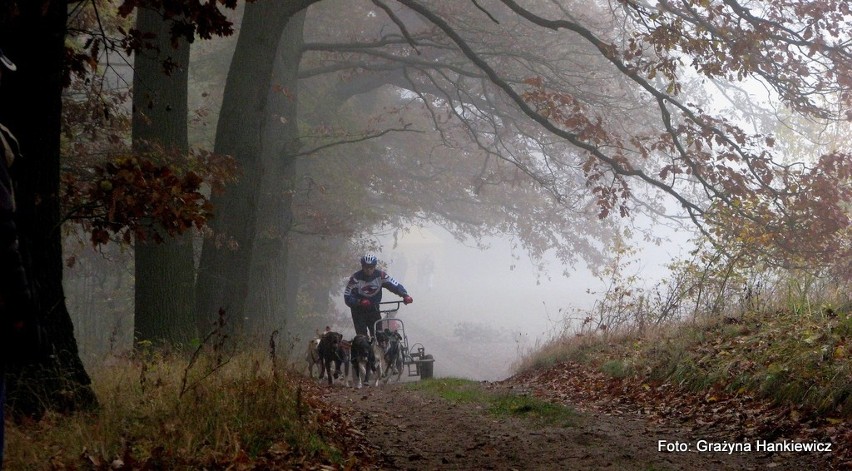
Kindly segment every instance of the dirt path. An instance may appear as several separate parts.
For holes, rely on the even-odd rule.
[[[474,403],[452,403],[426,392],[407,389],[401,383],[357,390],[337,385],[320,393],[323,399],[340,407],[368,442],[381,450],[380,462],[382,469],[424,470],[444,469],[547,470],[561,469],[584,470],[616,469],[621,470],[733,470],[766,469],[805,471],[827,469],[818,454],[749,452],[737,453],[695,451],[700,437],[691,437],[674,426],[653,425],[640,417],[614,417],[580,407],[577,421],[571,426],[542,426],[523,418],[496,418]],[[658,452],[659,440],[688,443],[693,452]],[[481,383],[481,387],[494,391],[525,392],[504,383]]]

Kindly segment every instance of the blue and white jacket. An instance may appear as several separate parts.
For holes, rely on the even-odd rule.
[[[356,307],[361,299],[368,299],[372,304],[371,309],[377,309],[382,297],[382,287],[401,297],[409,295],[403,285],[398,282],[384,271],[376,269],[369,278],[361,269],[351,276],[344,291],[344,300],[347,306],[351,308]]]

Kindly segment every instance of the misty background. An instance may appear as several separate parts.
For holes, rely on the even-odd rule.
[[[580,252],[599,250],[621,222],[599,221],[591,208],[568,208],[566,220],[578,226],[564,232],[559,217],[543,226],[523,227],[517,222],[552,198],[545,193],[516,192],[519,176],[509,167],[484,163],[475,146],[447,142],[461,139],[465,131],[449,121],[440,133],[397,133],[302,156],[295,166],[302,177],[280,187],[295,194],[288,274],[290,285],[272,284],[260,290],[275,291],[288,299],[285,310],[298,316],[282,327],[285,350],[298,362],[304,342],[327,324],[350,338],[354,333],[347,308],[342,303],[343,283],[357,268],[357,258],[366,251],[376,252],[389,271],[411,291],[416,303],[401,310],[410,344],[420,343],[436,358],[435,374],[493,380],[507,376],[518,356],[549,338],[570,330],[575,311],[591,308],[601,283],[583,263],[596,255]],[[116,244],[91,250],[84,234],[71,229],[65,241],[67,298],[84,361],[90,365],[130,350],[133,346],[136,264],[133,248]],[[318,143],[345,141],[353,135],[372,133],[372,121],[396,119],[428,129],[435,124],[424,120],[416,106],[423,93],[414,82],[403,88],[391,77],[386,85],[349,93],[345,72],[309,77],[301,83],[300,112],[305,134],[327,133]],[[190,141],[199,148],[215,150],[218,111],[222,105],[225,81],[240,32],[242,8],[232,12],[238,26],[235,36],[193,43],[190,72]],[[351,9],[346,22],[340,24],[333,1],[310,8],[304,26],[304,41],[348,40],[355,30],[369,39],[394,26],[385,19],[378,23],[375,7],[363,3]],[[103,78],[105,86],[120,92],[133,81],[133,65],[113,56],[103,62],[111,64]],[[552,230],[556,237],[601,238],[598,249],[584,248],[581,241],[575,254],[554,254],[547,239],[536,241],[536,231],[549,238]],[[265,202],[260,241],[276,237],[280,209]],[[361,191],[341,182],[340,169],[378,194],[392,195],[380,202],[350,196]],[[420,175],[404,170],[411,167],[447,175],[420,188],[417,183],[405,192],[406,182],[416,182]],[[498,183],[479,188],[474,198],[466,193],[486,167]],[[398,217],[398,213],[418,207],[418,222]],[[306,54],[300,68],[308,71],[321,65]],[[444,103],[439,90],[432,106],[437,108],[468,105]],[[137,81],[137,95],[150,96],[149,84]],[[250,298],[246,320],[262,301],[257,296]],[[667,254],[659,261],[646,263],[656,277]],[[196,234],[195,262],[198,266],[203,239]],[[504,173],[511,175],[513,189],[498,184]],[[529,255],[530,250],[548,250],[547,257]],[[274,329],[267,325],[259,334],[262,338]],[[335,211],[354,213],[355,222]],[[267,192],[279,192],[274,181]],[[531,232],[524,241],[518,230]],[[306,137],[304,147],[317,147]],[[661,254],[654,243],[648,249]]]
[[[239,63],[238,37],[264,25],[245,26],[242,7],[233,12],[235,36],[192,43],[189,70],[189,144],[198,150],[236,154],[247,174],[230,187],[234,193],[214,202],[231,212],[212,219],[213,228],[193,235],[192,262],[199,275],[195,311],[210,313],[223,307],[259,346],[275,331],[292,360],[299,363],[306,341],[327,325],[349,337],[355,335],[341,292],[361,253],[376,252],[384,268],[410,291],[415,303],[400,310],[410,344],[420,343],[436,358],[435,375],[487,380],[504,379],[520,356],[553,338],[571,332],[599,299],[609,280],[599,272],[613,257],[613,244],[622,243],[635,249],[627,270],[648,288],[667,276],[666,266],[692,249],[693,230],[681,207],[657,188],[620,187],[621,177],[594,165],[584,152],[544,131],[510,101],[420,16],[400,6],[396,13],[425,43],[414,55],[394,23],[370,2],[322,1],[286,21],[267,90],[269,106],[260,121],[265,151],[255,153],[245,141],[255,132],[238,114],[219,113],[223,106],[244,103],[253,96],[248,92],[227,96],[227,81],[256,82],[248,66],[259,67],[255,46],[247,47],[250,61]],[[570,32],[538,29],[496,3],[489,4],[490,22],[473,5],[433,4],[477,49],[492,53],[501,73],[519,89],[536,87],[528,78],[539,77],[555,89],[562,87],[596,114],[602,130],[639,135],[661,133],[653,100],[634,93],[634,84]],[[118,243],[92,249],[85,231],[70,226],[65,235],[65,288],[82,358],[89,364],[132,350],[139,303],[136,247]],[[619,29],[619,15],[600,15],[605,6],[578,2],[574,14],[603,37],[616,41],[630,33]],[[727,95],[692,77],[683,83],[695,105],[721,109],[748,102],[747,97]],[[118,94],[128,92],[135,69],[113,57],[102,81]],[[249,192],[258,192],[257,225],[245,240],[227,239],[247,226],[246,208],[232,207]],[[696,207],[707,207],[706,193],[687,177],[671,178],[672,189]],[[755,131],[773,130],[772,109],[751,109],[748,124]],[[142,110],[148,98],[154,104],[158,83],[140,82],[134,91]],[[627,153],[635,168],[658,175],[664,163]],[[223,271],[205,270],[205,256],[218,250]],[[251,257],[224,248],[253,246]],[[563,14],[554,6],[538,5],[553,15]],[[116,111],[130,112],[132,104],[124,100]],[[503,64],[501,53],[514,58]]]
[[[514,363],[535,348],[563,334],[572,334],[606,287],[607,280],[595,275],[588,267],[575,267],[567,274],[558,262],[546,260],[544,265],[534,263],[527,254],[512,248],[511,240],[493,237],[482,240],[480,244],[459,241],[441,227],[432,226],[424,228],[413,228],[401,236],[385,235],[380,238],[382,250],[376,252],[388,273],[404,285],[416,300],[413,304],[401,307],[396,316],[403,319],[409,343],[422,343],[426,352],[435,356],[435,375],[493,381],[511,376]],[[660,245],[650,243],[640,244],[632,270],[641,275],[648,288],[668,276],[667,265],[682,255],[689,233],[666,230],[666,242]],[[341,287],[336,306],[343,320],[332,327],[348,336],[354,336],[348,309],[343,303]],[[397,300],[396,296],[385,290],[383,301]],[[358,270],[356,259],[352,271]]]

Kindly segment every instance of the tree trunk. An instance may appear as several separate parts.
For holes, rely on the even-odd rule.
[[[255,334],[268,334],[276,329],[283,330],[288,318],[286,299],[286,284],[288,260],[288,234],[292,221],[293,156],[299,149],[297,122],[298,72],[302,46],[305,12],[293,16],[285,27],[280,40],[273,75],[274,87],[270,91],[264,139],[263,164],[267,170],[262,180],[259,207],[258,230],[255,240],[255,249],[251,267],[251,283],[249,291],[248,302],[252,307],[251,313],[246,315],[247,328]]]
[[[0,118],[18,138],[24,156],[16,165],[18,219],[22,252],[30,264],[28,272],[48,335],[56,354],[42,365],[33,366],[9,365],[8,404],[15,412],[38,416],[46,408],[63,411],[94,407],[97,403],[88,374],[80,360],[72,322],[66,306],[62,282],[63,264],[61,241],[60,174],[60,136],[67,8],[67,1],[52,0],[43,2],[18,2],[19,15],[0,24],[0,43],[19,68],[16,72],[5,72],[0,90]]]
[[[211,225],[214,235],[204,241],[196,286],[196,314],[202,334],[210,330],[211,322],[222,308],[232,328],[241,328],[249,310],[244,308],[249,291],[250,267],[256,234],[260,185],[263,180],[264,129],[267,122],[267,107],[272,84],[272,73],[281,35],[291,16],[313,2],[266,2],[247,3],[236,47],[226,82],[217,130],[214,152],[233,156],[239,165],[241,173],[238,182],[229,186],[223,194],[212,196],[215,217]]]
[[[170,23],[163,21],[161,14],[154,10],[143,8],[137,12],[137,30],[154,35],[155,48],[139,51],[134,59],[133,102],[133,147],[135,152],[144,154],[158,151],[157,147],[179,158],[188,153],[188,68],[190,53],[189,43],[183,38],[176,39],[177,48],[172,46]],[[144,341],[177,343],[184,342],[196,337],[194,311],[194,266],[192,236],[188,233],[174,238],[162,234],[167,240],[160,244],[149,241],[135,241],[135,309],[134,332],[137,341]],[[167,58],[176,66],[167,74],[162,66]]]

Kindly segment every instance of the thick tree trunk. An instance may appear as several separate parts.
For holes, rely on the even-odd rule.
[[[172,46],[170,26],[156,10],[140,9],[137,14],[137,29],[154,35],[155,49],[139,51],[134,59],[133,104],[133,147],[135,152],[144,154],[156,151],[158,147],[175,156],[185,156],[188,151],[188,66],[190,54],[189,45],[184,38],[177,39],[177,47]],[[194,310],[194,270],[193,247],[191,233],[167,239],[159,245],[151,241],[135,241],[135,308],[134,333],[137,341],[168,342],[183,342],[196,337]],[[163,67],[165,59],[178,66],[167,75]]]
[[[262,161],[267,171],[262,180],[259,206],[258,231],[255,240],[255,248],[251,268],[251,282],[247,301],[252,308],[246,316],[247,329],[257,334],[267,334],[276,329],[283,330],[287,321],[286,284],[288,260],[288,234],[292,221],[293,156],[299,149],[297,122],[298,72],[302,46],[305,12],[293,16],[287,24],[280,40],[273,75],[274,86],[269,95]]]
[[[244,306],[249,293],[250,267],[256,234],[260,189],[263,176],[264,129],[267,122],[267,110],[269,95],[273,87],[272,73],[281,35],[291,16],[313,2],[265,2],[247,3],[236,47],[226,82],[214,149],[215,153],[232,155],[240,166],[241,173],[239,181],[228,188],[225,193],[213,196],[215,218],[211,224],[215,235],[205,240],[202,252],[196,286],[196,313],[202,334],[210,329],[212,321],[220,309],[224,309],[231,328],[243,328],[245,318],[251,311]]]
[[[17,71],[4,73],[0,96],[0,118],[19,139],[24,157],[16,164],[18,217],[22,251],[30,262],[30,276],[55,356],[47,363],[34,368],[11,364],[8,388],[9,406],[18,412],[36,416],[46,408],[65,411],[96,406],[97,402],[90,385],[90,379],[80,360],[72,323],[65,302],[63,287],[63,263],[61,242],[60,173],[60,137],[67,6],[67,1],[52,0],[43,2],[18,2],[19,15],[0,25],[0,41],[6,54],[13,58],[18,67]]]

